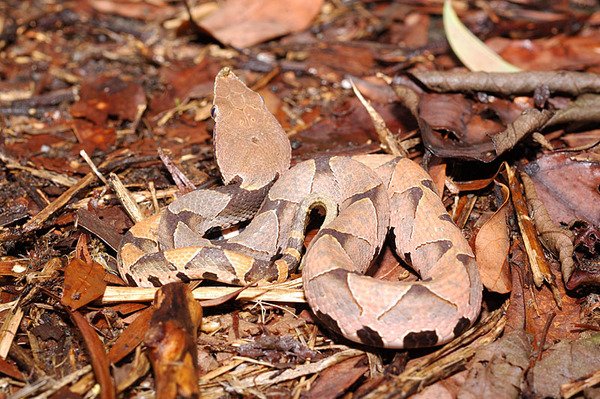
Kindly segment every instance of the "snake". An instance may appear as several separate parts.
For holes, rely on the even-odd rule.
[[[482,286],[476,261],[470,246],[446,210],[431,178],[423,168],[410,159],[384,154],[345,156],[319,156],[291,165],[291,146],[285,131],[270,112],[261,96],[246,86],[227,66],[215,78],[213,106],[215,158],[223,180],[223,185],[207,189],[198,189],[178,197],[160,212],[137,223],[124,234],[117,255],[119,272],[129,284],[146,287],[158,286],[172,282],[205,279],[237,285],[285,280],[300,269],[306,299],[318,321],[330,331],[352,341],[370,346],[396,349],[432,347],[448,342],[461,334],[476,321],[481,308]],[[420,278],[392,281],[375,278],[370,272],[379,252],[388,240],[398,256]],[[315,213],[323,215],[320,229],[305,249],[304,245],[307,225]],[[240,224],[244,226],[235,237],[220,238],[218,233]]]

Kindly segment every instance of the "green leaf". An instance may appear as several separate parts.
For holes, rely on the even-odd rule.
[[[445,0],[443,12],[443,19],[444,27],[447,39],[453,51],[463,64],[471,71],[498,72],[519,72],[521,69],[507,62],[488,47],[470,31],[465,27],[456,14],[453,8],[450,0]]]

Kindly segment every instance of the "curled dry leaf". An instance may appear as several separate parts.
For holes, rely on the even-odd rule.
[[[223,3],[221,8],[202,20],[199,25],[208,31],[219,41],[237,48],[244,48],[293,32],[301,31],[309,27],[312,21],[317,15],[321,8],[324,0],[290,0],[286,1],[274,0],[230,0]]]
[[[488,290],[504,294],[510,292],[511,288],[511,280],[510,271],[507,259],[510,243],[507,222],[506,223],[508,209],[507,205],[510,197],[510,193],[508,187],[503,184],[496,182],[497,186],[502,190],[502,204],[498,209],[481,228],[478,233],[475,240],[475,253],[478,264],[481,277],[484,285]]]
[[[503,72],[515,72],[520,71],[520,69],[504,60],[496,53],[487,46],[463,25],[453,9],[451,0],[445,0],[443,11],[443,21],[446,37],[453,51],[463,64],[472,71]]]
[[[533,133],[541,129],[552,116],[553,112],[546,110],[529,109],[525,111],[516,119],[506,127],[505,131],[491,137],[497,157],[516,145],[520,140]]]
[[[104,346],[96,331],[85,317],[77,311],[69,311],[69,315],[81,333],[89,355],[96,379],[100,387],[100,395],[101,399],[111,399],[116,398],[116,393],[114,383],[110,373],[110,363],[104,348]]]
[[[547,126],[575,122],[591,123],[600,121],[600,95],[594,94],[582,94],[564,108],[563,108],[556,112],[554,116],[547,122]]]
[[[573,234],[568,230],[562,228],[551,219],[545,206],[538,196],[534,185],[530,177],[525,173],[521,173],[521,177],[530,209],[530,212],[533,217],[539,235],[542,242],[547,249],[558,255],[562,268],[562,273],[564,282],[568,281],[574,269],[573,254],[574,250],[573,241]]]
[[[525,373],[528,368],[531,345],[527,334],[521,330],[515,330],[506,334],[498,340],[480,349],[467,366],[468,375],[458,395],[458,399],[473,399],[485,397],[501,399],[510,399],[519,397]]]

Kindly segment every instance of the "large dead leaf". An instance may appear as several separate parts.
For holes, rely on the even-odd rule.
[[[463,25],[453,9],[451,0],[445,0],[443,12],[443,17],[444,27],[447,39],[453,51],[463,64],[472,71],[503,72],[519,72],[519,68],[507,62],[496,53],[488,47]]]
[[[510,271],[507,260],[510,244],[508,227],[506,222],[508,209],[509,189],[504,184],[496,183],[501,189],[503,197],[503,201],[500,207],[480,229],[475,240],[475,253],[482,281],[485,287],[491,291],[501,293],[508,293],[511,288],[511,282]]]
[[[564,153],[546,155],[526,166],[525,170],[533,181],[539,198],[545,205],[551,218],[557,223],[561,222],[567,224],[578,219],[586,220],[595,225],[600,224],[600,194],[598,190],[600,186],[600,164],[596,162],[580,161]]]
[[[274,0],[229,0],[218,10],[202,20],[199,25],[208,31],[221,42],[237,48],[245,48],[289,33],[301,31],[309,27],[321,8],[324,0],[290,0],[286,1]]]
[[[517,398],[520,392],[525,373],[528,368],[531,345],[526,333],[521,330],[514,330],[496,341],[477,351],[474,357],[467,366],[468,376],[458,395],[459,399],[481,398],[485,397],[501,399],[508,399]]]
[[[561,397],[560,392],[561,385],[586,376],[596,371],[600,368],[600,334],[596,333],[590,337],[576,340],[571,342],[565,341],[560,342],[545,351],[545,356],[531,369],[532,385],[533,391],[536,397],[544,397],[557,398]]]
[[[592,31],[585,35],[569,36],[564,34],[552,35],[544,38],[516,40],[497,36],[485,42],[505,59],[525,69],[533,71],[554,70],[583,70],[587,68],[596,68],[600,61],[600,35]]]

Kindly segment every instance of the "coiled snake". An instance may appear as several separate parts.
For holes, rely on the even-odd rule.
[[[291,150],[286,134],[258,95],[248,88],[226,67],[216,77],[214,94],[215,154],[225,185],[214,189],[193,191],[177,199],[160,213],[133,226],[124,236],[118,255],[120,274],[132,284],[150,286],[179,280],[208,279],[240,285],[262,280],[283,280],[301,263],[305,295],[316,316],[326,327],[356,342],[391,348],[410,348],[434,346],[448,341],[464,331],[479,316],[482,286],[472,250],[446,211],[428,174],[412,160],[385,155],[369,155],[350,157],[320,157],[299,163],[290,168]],[[422,277],[418,282],[384,281],[364,275],[389,233],[394,235],[395,251]],[[325,221],[301,258],[308,213],[316,206],[326,212]],[[246,220],[252,220],[238,236],[225,240],[209,240],[203,236],[214,227],[226,228]]]

